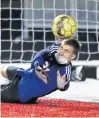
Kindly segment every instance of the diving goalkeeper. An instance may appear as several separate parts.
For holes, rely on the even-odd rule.
[[[35,102],[38,97],[43,97],[41,96],[47,95],[54,91],[60,89],[58,90],[64,91],[68,89],[70,85],[71,75],[71,69],[72,65],[71,64],[71,60],[75,59],[77,55],[80,48],[80,45],[78,41],[74,39],[66,39],[61,42],[61,44],[54,44],[38,52],[34,57],[31,64],[31,67],[25,70],[24,69],[11,66],[10,66],[6,68],[2,68],[1,72],[2,76],[3,76],[9,79],[9,84],[3,85],[1,85],[1,102],[13,102],[24,103]]]

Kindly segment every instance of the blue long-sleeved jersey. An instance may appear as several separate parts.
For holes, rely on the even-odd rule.
[[[54,55],[57,51],[59,47],[59,45],[55,44],[47,48],[42,50],[35,55],[33,61],[32,59],[31,67],[25,71],[21,70],[17,70],[18,74],[22,76],[22,78],[19,83],[18,88],[19,97],[20,101],[24,101],[23,102],[27,101],[32,98],[39,97],[46,95],[50,93],[55,90],[57,90],[57,70],[59,70],[59,71],[61,75],[61,76],[65,74],[66,73],[67,78],[70,79],[71,77],[71,64],[65,65],[58,64],[58,62],[56,60]],[[40,63],[39,64],[42,68],[45,67],[47,68],[46,72],[48,80],[48,83],[46,84],[36,75],[35,70],[36,69],[35,65],[36,63]],[[69,82],[68,82],[65,87],[65,89],[68,89],[69,85]]]

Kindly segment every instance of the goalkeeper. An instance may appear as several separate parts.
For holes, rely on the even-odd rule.
[[[59,90],[64,91],[68,89],[70,84],[71,76],[71,60],[75,59],[77,55],[80,48],[79,42],[77,40],[71,39],[61,41],[61,44],[54,44],[45,49],[42,50],[35,55],[32,61],[31,66],[31,67],[25,70],[24,69],[11,66],[10,66],[7,68],[2,68],[1,71],[2,76],[3,76],[9,79],[9,84],[3,85],[1,85],[1,102],[13,102],[24,103],[35,102],[38,97],[43,97],[41,96],[47,95],[52,92],[59,89]]]

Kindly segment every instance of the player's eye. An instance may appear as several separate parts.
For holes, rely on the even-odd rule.
[[[64,51],[65,53],[69,53],[69,52],[66,48]]]

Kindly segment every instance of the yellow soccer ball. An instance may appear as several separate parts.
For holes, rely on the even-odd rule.
[[[54,18],[53,22],[52,23],[52,31],[55,37],[56,36],[57,38],[64,39],[71,38],[74,34],[76,31],[77,27],[76,22],[73,17],[70,16],[65,14],[61,14],[63,15],[60,15]]]

